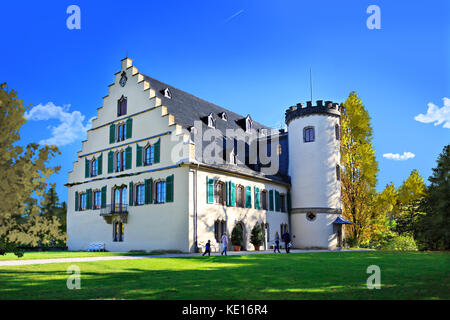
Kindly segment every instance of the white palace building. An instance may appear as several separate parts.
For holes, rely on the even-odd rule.
[[[287,108],[285,116],[287,130],[274,130],[252,120],[250,115],[243,116],[199,98],[140,73],[129,58],[125,58],[100,107],[68,177],[67,243],[69,250],[86,250],[92,243],[101,242],[107,251],[124,252],[135,250],[176,250],[195,253],[207,240],[211,240],[213,250],[218,250],[221,234],[226,231],[229,237],[235,225],[240,224],[244,231],[244,250],[254,250],[250,240],[250,233],[255,224],[260,224],[265,232],[265,249],[272,247],[275,233],[290,232],[294,248],[322,248],[335,249],[342,246],[342,224],[349,222],[342,218],[340,170],[340,106],[330,101],[317,101],[316,106],[309,102]],[[227,132],[256,133],[257,139],[242,143],[236,138],[230,139]],[[211,153],[216,161],[204,156]],[[271,161],[269,165],[265,158],[264,153]]]

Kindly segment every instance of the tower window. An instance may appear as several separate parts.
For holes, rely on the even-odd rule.
[[[306,214],[306,217],[308,221],[314,221],[316,217],[316,214],[312,212],[310,212]]]
[[[336,124],[335,127],[335,132],[336,140],[340,140],[340,128],[338,124]]]
[[[341,179],[341,172],[340,167],[338,164],[336,167],[336,177],[337,181],[340,181]]]
[[[315,138],[315,134],[314,129],[313,127],[306,127],[305,129],[304,127],[303,138],[304,142],[314,142]]]

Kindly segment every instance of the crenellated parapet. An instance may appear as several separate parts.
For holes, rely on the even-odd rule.
[[[297,118],[314,114],[325,114],[340,117],[340,111],[341,107],[338,103],[334,103],[331,101],[325,101],[325,103],[321,100],[317,100],[315,106],[313,106],[311,101],[307,101],[306,108],[303,103],[299,103],[295,106],[292,106],[287,109],[285,113],[285,121],[288,126],[289,122]]]

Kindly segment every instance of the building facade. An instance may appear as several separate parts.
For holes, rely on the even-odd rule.
[[[244,229],[244,250],[253,250],[249,233],[256,224],[261,224],[265,237],[264,248],[271,248],[275,233],[291,232],[293,246],[299,248],[337,248],[342,240],[342,226],[336,222],[341,213],[339,151],[339,107],[336,103],[318,101],[318,106],[292,106],[286,112],[287,131],[272,129],[252,120],[250,115],[243,116],[208,102],[140,73],[129,58],[125,58],[99,109],[70,173],[67,185],[68,191],[67,229],[69,250],[86,250],[92,242],[103,242],[106,250],[121,252],[136,250],[176,250],[193,253],[209,239],[214,251],[219,249],[221,236],[225,231],[229,237],[233,228],[238,224]],[[241,148],[236,138],[229,138],[228,132],[257,133],[257,138],[243,143]],[[267,163],[261,157],[263,144],[267,145],[266,153],[277,164],[275,173],[265,169]],[[204,154],[211,155],[217,161],[212,161]]]

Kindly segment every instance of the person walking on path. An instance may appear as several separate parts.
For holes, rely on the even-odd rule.
[[[279,254],[280,252],[281,254],[279,247],[280,249],[280,237],[277,231],[275,234],[275,245],[274,252],[275,254],[277,250]]]
[[[228,240],[226,232],[224,232],[221,238],[222,245],[223,247],[223,252],[222,250],[221,255],[225,254],[226,256],[227,254],[227,252]]]
[[[205,246],[205,251],[202,256],[204,256],[207,252],[209,257],[210,256],[211,250],[211,244],[209,239]]]
[[[291,239],[290,234],[286,231],[282,236],[282,238],[285,243],[285,247],[286,253],[289,253],[290,251],[290,243]]]

